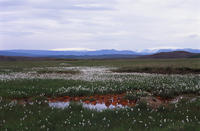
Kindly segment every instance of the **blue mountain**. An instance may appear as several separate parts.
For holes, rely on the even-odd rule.
[[[150,55],[162,52],[182,51],[186,51],[192,53],[200,53],[200,49],[192,49],[189,48],[185,49],[168,49],[150,50],[145,50],[140,52],[128,50],[123,50],[121,51],[112,49],[110,50],[105,50],[87,51],[58,51],[40,50],[3,50],[1,51],[0,49],[0,56],[16,56],[33,57],[56,57],[63,56],[61,57],[68,56],[82,56],[80,57],[87,56],[87,57],[96,56],[110,55],[112,56],[116,55],[136,56],[146,55]]]
[[[105,50],[89,51],[56,51],[40,50],[7,50],[3,51],[0,51],[0,55],[7,56],[20,56],[35,57],[39,57],[56,56],[70,56],[68,55],[73,56],[90,56],[107,55],[116,55],[114,54],[121,55],[139,55],[139,53],[133,51],[123,50],[125,51],[109,50]]]

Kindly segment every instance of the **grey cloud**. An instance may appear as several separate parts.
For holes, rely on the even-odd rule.
[[[191,39],[196,38],[200,38],[200,35],[196,34],[191,34],[193,35],[189,35],[189,38],[193,38]]]
[[[3,9],[17,9],[24,8],[47,9],[54,9],[59,10],[63,9],[74,10],[108,10],[113,9],[108,5],[115,3],[113,2],[115,1],[111,0],[108,2],[107,2],[104,0],[101,1],[101,3],[89,0],[79,1],[81,0],[60,0],[55,2],[54,0],[45,0],[41,1],[33,0],[3,0],[5,1],[0,1],[0,7]]]
[[[14,0],[2,0],[4,1],[0,1],[0,7],[3,7],[1,8],[5,7],[6,8],[16,6],[20,6],[25,4],[27,2],[23,0],[12,1]]]
[[[1,31],[0,34],[2,36],[7,35],[15,37],[25,36],[34,34],[31,32],[19,32],[21,31],[15,32]]]
[[[200,14],[199,16],[200,9],[198,6],[200,2],[196,0],[191,0],[187,1],[183,0],[166,0],[164,1],[158,0],[103,0],[99,1],[95,0],[58,0],[60,1],[50,0],[0,0],[0,47],[7,49],[17,48],[30,49],[42,49],[65,48],[72,48],[77,47],[98,49],[103,48],[130,49],[140,49],[160,47],[181,47],[200,48],[199,40],[200,32]]]

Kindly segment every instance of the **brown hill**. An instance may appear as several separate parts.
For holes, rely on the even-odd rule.
[[[175,51],[173,52],[163,52],[151,55],[148,55],[140,57],[141,58],[151,58],[162,59],[177,58],[190,58],[199,54],[187,52],[185,51]]]
[[[3,61],[35,61],[42,60],[40,61],[45,60],[61,60],[57,58],[52,58],[38,57],[29,57],[15,56],[0,56],[0,62]]]

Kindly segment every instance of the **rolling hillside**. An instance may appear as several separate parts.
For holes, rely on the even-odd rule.
[[[151,55],[147,55],[139,57],[140,58],[148,58],[151,59],[149,58],[156,59],[161,59],[176,58],[190,58],[200,55],[196,53],[192,53],[184,51],[174,51],[172,52],[162,52]]]

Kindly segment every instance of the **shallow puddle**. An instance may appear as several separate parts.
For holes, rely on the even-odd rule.
[[[125,106],[118,104],[120,105],[113,106],[115,105],[106,106],[106,104],[104,103],[101,104],[99,103],[95,105],[83,103],[84,102],[79,102],[81,103],[83,107],[88,109],[100,111],[108,109],[116,109],[128,107],[129,106]],[[49,106],[53,108],[64,109],[69,107],[70,103],[71,102],[49,102]]]
[[[53,108],[59,108],[63,109],[68,107],[70,103],[71,102],[49,102],[49,106]]]
[[[74,97],[66,96],[55,98],[48,98],[48,99],[45,103],[47,102],[49,107],[53,108],[64,109],[69,107],[70,103],[70,102],[74,102],[83,106],[83,108],[100,111],[108,109],[118,109],[130,107],[133,107],[137,104],[141,102],[143,102],[147,103],[150,107],[157,108],[161,106],[167,106],[170,104],[175,104],[182,100],[182,99],[186,99],[190,101],[191,102],[195,101],[198,98],[194,97],[182,96],[177,96],[176,98],[172,99],[163,99],[160,97],[156,97],[150,96],[142,97],[136,101],[124,99],[124,96],[127,94],[118,94],[112,95],[114,94],[110,94],[106,95],[98,95],[86,97],[87,96],[81,97]],[[29,99],[17,99],[13,100],[13,103],[16,104],[23,105],[30,104],[30,105],[34,104],[34,102],[31,98]],[[41,101],[37,101],[37,104],[42,104],[42,102]]]
[[[119,95],[99,95],[87,97],[68,97],[70,96],[61,97],[54,99],[49,99],[49,106],[53,108],[59,108],[63,109],[68,107],[70,102],[74,101],[80,103],[85,108],[101,111],[101,110],[110,109],[124,108],[128,107],[132,107],[136,105],[136,101],[132,101],[124,99],[123,96],[126,94],[121,94]]]

